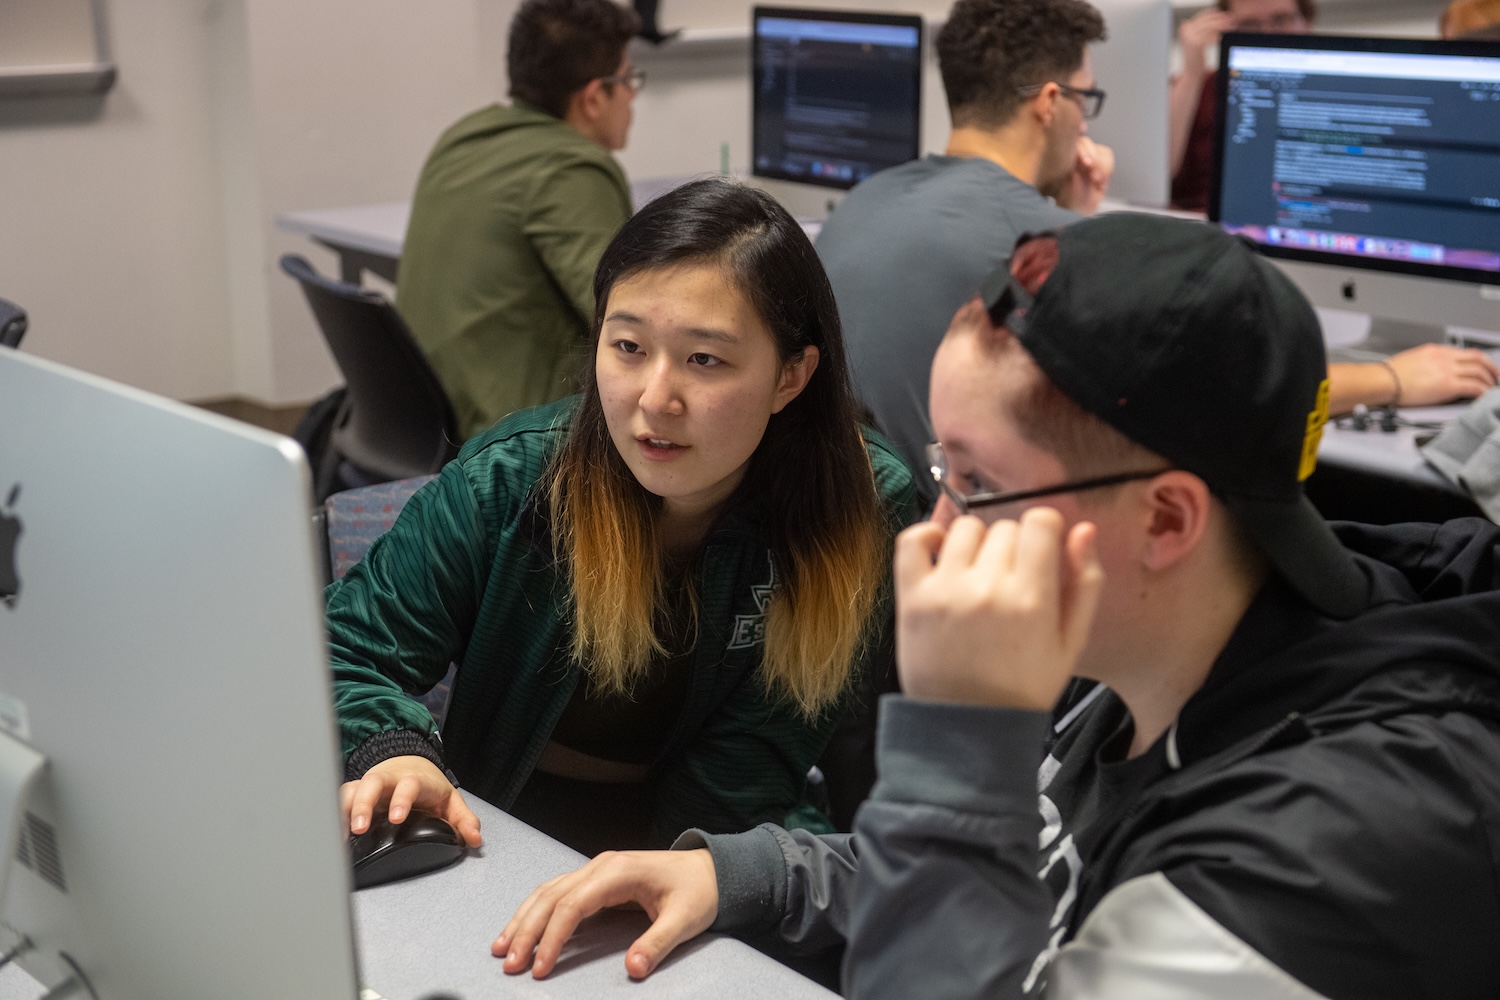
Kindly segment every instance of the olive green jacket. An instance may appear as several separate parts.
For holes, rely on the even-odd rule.
[[[336,710],[350,779],[390,755],[419,754],[450,768],[465,788],[506,809],[526,783],[583,673],[570,656],[566,579],[554,560],[540,481],[566,435],[574,399],[515,414],[466,444],[457,459],[412,497],[394,525],[326,596]],[[663,845],[687,827],[725,833],[750,829],[761,821],[816,827],[801,808],[807,772],[822,754],[837,720],[835,710],[809,722],[788,701],[767,695],[760,672],[764,616],[774,580],[763,515],[752,500],[725,512],[706,540],[697,571],[699,630],[687,700],[651,772],[657,795],[652,835]],[[918,516],[912,473],[884,439],[868,431],[867,448],[892,533]],[[415,697],[441,680],[451,660],[459,664],[439,745],[430,713]],[[883,635],[871,635],[857,668],[871,671]],[[875,618],[883,630],[892,624],[888,598]]]
[[[514,106],[492,105],[468,115],[445,132],[429,156],[418,182],[398,274],[397,304],[451,399],[463,437],[472,436],[515,410],[552,401],[570,393],[584,353],[593,312],[592,277],[604,249],[631,213],[631,195],[623,172],[609,152],[566,123],[518,101]]]

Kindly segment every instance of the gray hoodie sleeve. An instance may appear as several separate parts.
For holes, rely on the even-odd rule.
[[[720,900],[718,915],[710,930],[745,935],[773,932],[797,950],[811,954],[842,944],[847,938],[851,896],[857,868],[857,854],[851,834],[816,835],[803,830],[786,830],[771,824],[764,824],[746,833],[714,836],[695,829],[682,834],[672,846],[675,851],[707,847],[714,860]]]
[[[1045,713],[927,704],[887,695],[881,703],[877,758],[880,775],[871,800],[860,809],[854,835],[819,836],[765,824],[743,834],[711,835],[694,829],[680,836],[672,849],[708,848],[714,859],[721,904],[712,930],[746,935],[773,931],[798,949],[812,953],[848,941],[844,973],[846,997],[861,998],[1020,997],[1022,981],[1045,944],[1052,902],[1036,874],[1039,817],[1035,779],[1049,719]]]
[[[854,823],[860,853],[848,920],[848,949],[844,963],[844,994],[852,1000],[922,997],[926,1000],[1020,997],[1036,956],[1045,949],[1053,902],[1036,872],[1041,821],[1037,803],[1036,777],[1049,718],[1046,713],[922,703],[888,695],[881,703],[877,750],[879,780]]]

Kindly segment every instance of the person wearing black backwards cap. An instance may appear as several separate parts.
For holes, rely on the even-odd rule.
[[[1027,241],[955,319],[933,366],[931,464],[945,494],[932,521],[904,531],[896,547],[897,657],[905,694],[881,701],[878,784],[848,837],[818,837],[765,825],[736,836],[683,835],[675,853],[606,855],[534,892],[495,942],[508,971],[546,975],[579,918],[602,906],[639,901],[655,921],[625,956],[630,974],[644,976],[672,946],[703,929],[773,933],[809,951],[846,943],[844,992],[853,998],[1186,997],[1362,1000],[1496,996],[1500,985],[1500,528],[1479,520],[1377,527],[1325,524],[1302,495],[1327,413],[1327,377],[1315,315],[1292,284],[1244,244],[1210,227],[1169,219],[1116,214]]]

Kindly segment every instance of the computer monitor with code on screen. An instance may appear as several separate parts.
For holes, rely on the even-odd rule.
[[[752,173],[758,176],[846,190],[878,171],[919,156],[923,25],[919,16],[758,7],[753,9],[752,122]]]
[[[1444,283],[1468,283],[1451,313],[1442,303],[1422,307],[1426,317],[1410,315],[1411,322],[1480,324],[1494,308],[1473,287],[1500,285],[1500,45],[1389,39],[1230,35],[1222,42],[1217,172],[1209,216],[1226,230],[1248,238],[1270,257],[1396,275],[1414,275]]]

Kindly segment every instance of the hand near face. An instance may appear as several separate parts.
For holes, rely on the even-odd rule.
[[[1000,521],[988,526],[974,516],[957,517],[947,528],[932,522],[915,525],[898,536],[895,559],[897,629],[896,654],[902,689],[908,697],[924,700],[1046,711],[1052,708],[1069,680],[1088,637],[1104,577],[1094,544],[1095,526],[1084,521],[1065,533],[1062,515],[1048,507],[1028,509],[1019,521]]]
[[[719,899],[714,865],[708,849],[687,851],[604,852],[579,869],[543,884],[523,903],[491,947],[494,956],[504,956],[503,970],[513,976],[530,967],[534,978],[542,979],[553,971],[563,947],[582,920],[605,908],[637,903],[654,922],[628,949],[625,960],[627,975],[638,980],[650,974],[675,947],[708,929],[717,916]]]
[[[1234,29],[1235,23],[1232,15],[1215,7],[1211,7],[1182,22],[1179,28],[1178,37],[1185,67],[1203,67],[1206,50],[1218,45],[1221,35]]]
[[[1097,143],[1085,136],[1080,136],[1077,143],[1077,154],[1073,171],[1057,195],[1058,203],[1083,215],[1091,215],[1096,211],[1107,192],[1115,166],[1115,156],[1110,147]]]

